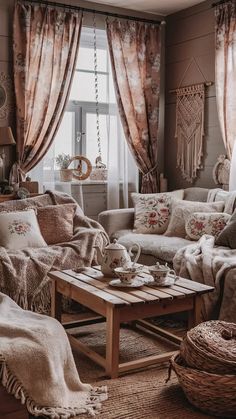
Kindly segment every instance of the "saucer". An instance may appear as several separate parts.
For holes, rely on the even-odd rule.
[[[144,281],[143,283],[142,279],[137,278],[133,280],[132,283],[129,283],[121,282],[120,279],[115,279],[109,282],[109,285],[113,287],[122,288],[139,288],[144,285]]]
[[[154,281],[149,283],[148,285],[150,286],[163,287],[167,287],[173,285],[174,285],[174,284],[176,280],[174,277],[168,277],[161,283],[160,284]]]

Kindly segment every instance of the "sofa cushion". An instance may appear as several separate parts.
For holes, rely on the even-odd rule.
[[[47,246],[47,245],[42,236],[40,230],[36,215],[34,209],[29,209],[31,210],[22,211],[4,212],[0,213],[0,229],[1,233],[0,238],[0,246],[7,248],[7,249],[18,250],[30,247],[32,248],[43,247]]]
[[[168,237],[161,235],[145,234],[139,234],[135,233],[130,230],[121,230],[116,233],[116,237],[118,238],[118,242],[123,245],[127,248],[134,244],[138,243],[141,247],[142,254],[150,255],[155,257],[160,260],[170,263],[178,250],[183,247],[192,243],[191,241],[183,238],[175,237]]]
[[[192,240],[199,240],[204,234],[208,234],[217,237],[226,226],[230,219],[230,215],[226,213],[201,213],[195,212],[189,216],[186,222],[185,227],[187,238],[190,238]]]
[[[153,234],[161,234],[165,232],[169,223],[170,216],[171,212],[171,201],[172,197],[175,197],[181,199],[183,198],[183,190],[173,191],[175,192],[159,193],[149,194],[133,193],[131,194],[135,209],[134,229],[136,233]]]
[[[43,207],[37,209],[37,217],[40,229],[43,237],[47,244],[56,244],[68,242],[72,240],[73,236],[73,220],[76,209],[76,204],[71,203],[71,204],[52,205]]]
[[[222,232],[219,235],[216,240],[215,244],[219,246],[223,246],[228,247],[232,249],[236,249],[236,211],[232,216],[229,222]]]
[[[172,202],[172,212],[170,221],[166,232],[165,233],[166,236],[175,237],[180,237],[184,238],[186,236],[185,225],[187,219],[191,213],[196,212],[222,212],[224,208],[224,202],[205,203],[173,199]]]
[[[209,191],[209,189],[197,187],[189,187],[191,188],[186,188],[184,191],[184,197],[183,199],[188,201],[192,201],[207,202],[208,195]]]

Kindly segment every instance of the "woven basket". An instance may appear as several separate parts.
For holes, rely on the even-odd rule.
[[[236,374],[236,324],[220,321],[207,321],[209,322],[202,323],[189,331],[181,344],[180,351],[181,356],[189,367],[197,368],[197,369],[218,374]]]
[[[180,384],[187,398],[194,406],[207,413],[222,417],[236,417],[236,375],[221,375],[209,373],[188,367],[179,354],[177,354],[171,358],[171,366],[174,370],[178,378]]]

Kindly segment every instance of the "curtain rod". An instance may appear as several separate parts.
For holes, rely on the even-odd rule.
[[[78,6],[60,3],[44,0],[22,0],[25,2],[42,4],[43,5],[53,6],[71,9],[74,10],[79,10],[83,12],[93,13],[105,16],[109,16],[119,18],[121,18],[134,21],[144,22],[152,24],[166,24],[165,20],[155,20],[136,17],[134,17],[126,15],[118,14],[110,12],[105,12],[98,10],[86,8]]]
[[[219,1],[214,3],[210,6],[213,8],[225,3],[232,1],[230,0],[221,0]]]

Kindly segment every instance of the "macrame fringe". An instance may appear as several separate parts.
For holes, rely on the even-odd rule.
[[[10,370],[2,354],[0,354],[0,380],[3,386],[7,392],[13,395],[16,399],[21,401],[21,404],[25,405],[29,413],[36,416],[45,415],[52,419],[67,419],[72,418],[78,415],[83,413],[87,413],[91,416],[95,416],[101,408],[101,402],[105,401],[108,397],[107,390],[107,386],[97,387],[93,388],[90,392],[84,406],[82,407],[65,408],[61,407],[42,407],[37,405],[34,400],[31,399],[22,385]]]
[[[178,142],[177,149],[177,165],[181,170],[183,178],[192,183],[197,176],[198,170],[202,168],[203,145],[204,129],[204,112],[205,90],[204,83],[181,88],[177,90],[176,117],[176,131],[175,136]]]
[[[27,310],[35,311],[35,312],[43,314],[50,314],[51,299],[49,286],[47,283],[40,291],[36,297],[31,301],[28,300],[27,295],[23,293],[13,292],[11,292],[13,291],[8,289],[6,290],[2,288],[1,291],[7,295],[16,302],[16,304],[20,306],[22,309]]]

